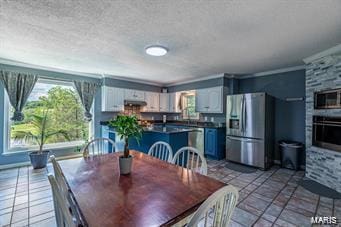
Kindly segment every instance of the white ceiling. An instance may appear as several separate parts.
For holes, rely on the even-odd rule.
[[[229,73],[248,74],[303,64],[302,59],[315,53],[339,44],[341,40],[341,0],[212,0],[208,1],[196,0],[164,0],[160,1],[148,0],[119,0],[115,1],[105,0],[20,0],[14,1],[0,0],[0,58],[23,62],[36,65],[86,73],[107,74],[155,82],[165,84],[197,78],[219,73]],[[144,47],[152,44],[161,44],[170,49],[169,53],[163,57],[154,57],[144,54]]]

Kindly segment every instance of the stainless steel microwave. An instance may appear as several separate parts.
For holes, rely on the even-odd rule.
[[[340,89],[328,90],[327,91],[315,92],[314,97],[314,108],[317,109],[341,109],[341,87]]]

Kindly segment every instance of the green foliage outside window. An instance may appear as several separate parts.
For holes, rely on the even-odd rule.
[[[24,113],[25,119],[20,122],[11,122],[11,147],[20,146],[27,146],[38,145],[35,143],[27,144],[27,142],[15,140],[14,135],[16,131],[33,131],[33,125],[34,115],[42,115],[45,110],[48,109],[49,115],[49,124],[56,130],[61,130],[66,131],[69,136],[70,141],[88,140],[89,124],[84,121],[84,112],[80,101],[78,95],[72,86],[54,86],[47,91],[47,94],[42,95],[36,100],[28,101],[24,109]],[[47,144],[65,142],[69,141],[62,135],[57,134],[48,139]]]
[[[186,119],[196,119],[198,118],[198,114],[195,110],[195,95],[193,94],[189,94],[182,97],[184,98],[183,103],[184,107],[183,112],[183,118]]]

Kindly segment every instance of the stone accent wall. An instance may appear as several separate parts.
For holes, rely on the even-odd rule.
[[[312,120],[313,115],[328,116],[341,116],[341,109],[327,110],[314,110],[314,92],[319,91],[338,88],[341,88],[341,55],[333,55],[331,56],[327,56],[314,61],[306,65],[306,176],[318,182],[339,192],[341,192],[341,152],[333,151],[312,146]]]

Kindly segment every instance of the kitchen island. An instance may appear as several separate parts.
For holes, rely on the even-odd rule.
[[[147,153],[152,145],[156,142],[161,141],[168,143],[171,147],[173,151],[173,154],[179,149],[185,146],[188,146],[188,133],[196,130],[195,128],[171,126],[156,125],[149,127],[144,127],[141,140],[138,142],[134,139],[129,139],[129,149],[138,150],[142,152]],[[123,150],[124,142],[117,137],[114,129],[107,126],[102,126],[103,128],[102,132],[103,136],[111,139],[116,142],[116,146],[115,151]]]

